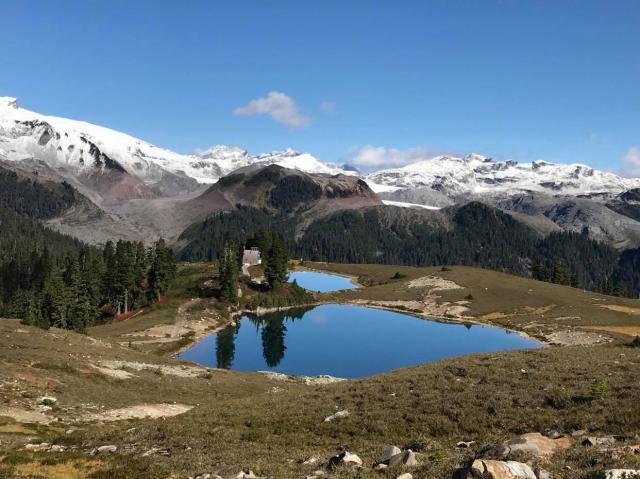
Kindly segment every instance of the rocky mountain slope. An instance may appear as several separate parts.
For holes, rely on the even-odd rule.
[[[337,174],[346,173],[341,168],[321,162],[309,154],[288,150],[253,156],[246,151],[235,147],[217,146],[189,155],[180,154],[151,144],[120,132],[85,122],[40,114],[21,108],[16,98],[0,97],[0,160],[15,167],[67,180],[96,202],[103,203],[117,203],[131,199],[176,196],[196,191],[203,185],[215,183],[218,179],[237,169],[251,165],[268,165],[275,164],[312,173]]]
[[[82,201],[59,217],[50,219],[49,224],[56,229],[91,242],[101,242],[108,238],[140,239],[150,241],[160,236],[175,237],[198,215],[208,213],[202,209],[188,210],[191,201],[222,177],[239,168],[279,165],[308,172],[332,175],[353,174],[333,165],[321,162],[311,155],[288,150],[253,156],[241,148],[218,146],[188,155],[172,152],[123,133],[89,123],[40,114],[21,108],[16,98],[0,97],[0,165],[10,170],[35,177],[40,181],[66,182],[89,201]],[[197,204],[202,206],[204,202],[197,200]]]

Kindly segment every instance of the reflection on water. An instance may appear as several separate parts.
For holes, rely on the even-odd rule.
[[[314,308],[298,308],[280,312],[270,313],[258,316],[247,316],[243,317],[260,332],[262,344],[262,354],[266,364],[270,368],[276,367],[284,357],[286,349],[285,338],[287,331],[285,321],[294,321],[303,317],[306,312]],[[236,325],[226,328],[218,333],[216,337],[216,367],[224,369],[231,369],[235,354],[235,339],[241,326],[242,321]]]
[[[234,360],[235,350],[235,337],[242,323],[238,323],[238,325],[227,328],[217,333],[216,338],[216,364],[217,368],[226,369],[230,369]]]
[[[541,347],[539,343],[494,327],[466,324],[451,324],[425,320],[401,313],[348,305],[331,304],[290,310],[258,316],[243,316],[237,325],[206,337],[179,357],[219,368],[247,371],[269,370],[290,374],[310,375],[327,374],[340,377],[359,377],[463,354]]]

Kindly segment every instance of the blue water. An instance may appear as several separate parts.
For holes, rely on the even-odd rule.
[[[289,274],[289,282],[293,282],[295,280],[299,286],[311,291],[322,292],[328,292],[332,291],[357,288],[358,286],[352,282],[349,278],[333,274],[305,271],[298,271]]]
[[[191,360],[207,366],[246,371],[267,370],[296,375],[317,375],[324,374],[346,378],[363,377],[395,369],[464,354],[512,349],[541,348],[539,343],[495,327],[435,322],[400,313],[350,305],[330,304],[298,310],[292,310],[256,317],[243,316],[238,325],[207,337],[179,356],[183,359]]]

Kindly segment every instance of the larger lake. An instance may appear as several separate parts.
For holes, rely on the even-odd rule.
[[[435,322],[401,313],[343,304],[330,304],[253,317],[243,316],[237,325],[207,337],[182,354],[181,358],[194,361],[207,366],[246,371],[266,370],[298,375],[329,375],[346,378],[362,377],[395,369],[464,354],[540,347],[539,343],[495,327]]]

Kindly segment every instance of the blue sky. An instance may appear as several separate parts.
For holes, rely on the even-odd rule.
[[[366,168],[403,163],[427,154],[476,152],[501,158],[587,163],[605,169],[640,173],[640,1],[633,1],[367,1],[235,1],[231,2],[185,1],[62,1],[3,0],[0,4],[0,95],[19,97],[22,107],[44,113],[82,119],[120,130],[183,153],[215,144],[239,145],[255,153],[288,147],[308,151],[326,161],[355,162]]]

